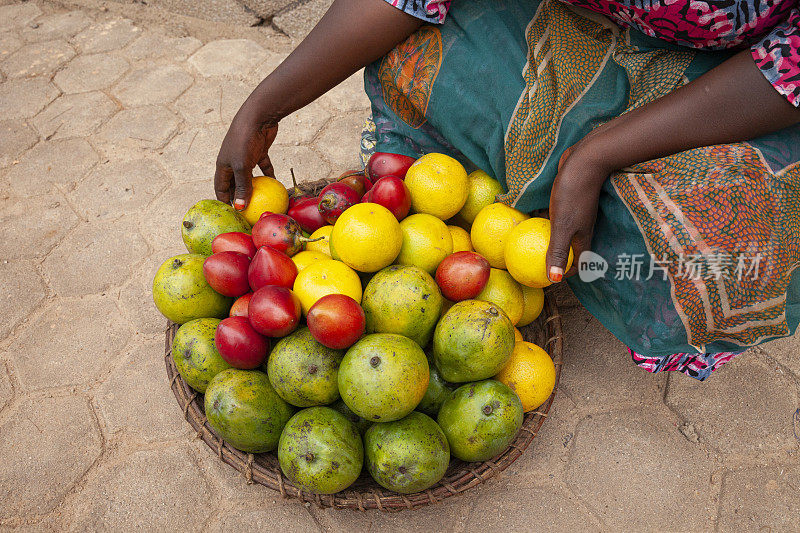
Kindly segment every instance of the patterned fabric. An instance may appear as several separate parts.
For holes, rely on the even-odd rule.
[[[773,86],[782,94],[796,107],[800,106],[800,11],[793,9],[787,21],[775,27],[773,31],[752,47],[752,54],[759,67]]]
[[[413,16],[431,23],[436,23],[440,24],[444,22],[446,15],[452,0],[385,0],[390,4]]]
[[[741,352],[722,352],[714,354],[686,353],[678,353],[666,358],[652,357],[645,356],[628,349],[630,355],[634,363],[651,373],[656,373],[662,371],[676,371],[681,372],[701,381],[705,380],[716,370]]]
[[[689,345],[701,347],[722,339],[747,347],[789,332],[786,319],[786,295],[792,272],[800,263],[800,166],[796,163],[774,174],[766,164],[757,149],[745,143],[695,149],[665,158],[640,164],[611,177],[611,183],[643,232],[649,253],[666,261],[673,302],[684,326]],[[679,271],[679,257],[699,257],[702,269],[710,274],[713,266],[719,275],[705,275],[700,280]],[[759,257],[759,274],[735,271],[750,268],[751,264],[739,264],[739,258],[755,257]]]
[[[632,26],[646,35],[684,46],[704,50],[734,49],[750,45],[753,58],[771,84],[796,107],[800,106],[800,12],[794,0],[733,0],[723,1],[701,0],[561,0],[604,15],[621,28]],[[450,0],[385,0],[406,12],[430,22],[443,23],[450,5]]]
[[[408,39],[402,47],[397,47],[387,54],[383,62],[384,66],[380,71],[384,100],[393,102],[393,106],[399,116],[412,127],[420,127],[424,122],[431,90],[441,65],[442,55],[441,33],[432,26],[423,26]]]
[[[800,319],[800,155],[800,125],[749,142],[702,148],[643,163],[614,174],[603,186],[591,249],[607,262],[605,274],[590,282],[572,277],[567,281],[582,304],[636,354],[634,360],[650,371],[677,370],[702,380],[731,356],[750,346],[793,333]],[[561,154],[600,124],[666,94],[729,59],[732,51],[700,52],[612,23],[609,18],[553,0],[472,0],[451,10],[444,25],[424,28],[365,71],[365,88],[372,102],[374,127],[369,145],[377,150],[416,156],[433,151],[450,154],[470,169],[480,167],[501,181],[507,191],[500,200],[525,212],[546,208]],[[419,84],[405,79],[413,72],[422,74]],[[637,271],[632,259],[641,258]]]

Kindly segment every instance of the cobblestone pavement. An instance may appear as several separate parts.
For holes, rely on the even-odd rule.
[[[124,4],[143,4],[166,12],[195,17],[208,21],[233,23],[243,26],[251,26],[268,27],[293,38],[303,37],[331,4],[333,0],[160,0],[112,0]]]
[[[183,251],[178,223],[186,208],[210,195],[214,156],[230,118],[254,84],[286,55],[290,41],[268,28],[241,28],[175,16],[160,26],[141,6],[129,12],[135,20],[120,17],[119,4],[94,4],[90,1],[17,3],[0,0],[0,272],[0,530],[252,530],[263,527],[284,531],[387,530],[483,531],[492,528],[551,530],[722,530],[783,531],[800,529],[800,466],[791,417],[799,405],[800,337],[778,342],[739,357],[703,385],[683,376],[651,375],[632,366],[621,345],[564,291],[560,293],[567,341],[563,377],[550,417],[526,454],[498,478],[451,501],[418,511],[390,514],[321,510],[281,499],[261,486],[250,486],[193,436],[167,385],[162,359],[164,321],[151,304],[150,285],[156,268],[166,257]],[[284,121],[272,155],[280,177],[285,179],[291,166],[304,180],[328,176],[357,164],[358,130],[369,109],[356,76],[319,101]]]

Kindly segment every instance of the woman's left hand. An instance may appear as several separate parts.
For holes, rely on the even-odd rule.
[[[553,283],[560,282],[564,275],[573,275],[576,271],[580,254],[589,248],[596,218],[601,187],[612,171],[607,169],[592,155],[592,151],[585,139],[566,151],[559,162],[559,169],[551,191],[549,213],[551,224],[551,238],[546,260],[548,276]],[[571,244],[573,252],[573,263],[571,268],[565,272]]]
[[[564,154],[552,189],[550,203],[552,234],[547,256],[548,275],[553,282],[560,281],[564,273],[571,241],[574,251],[574,262],[578,263],[580,253],[589,248],[602,185],[612,172],[637,164],[698,147],[737,142],[755,138],[800,122],[800,107],[795,107],[766,80],[747,48],[705,74],[657,99],[624,114],[598,127]]]

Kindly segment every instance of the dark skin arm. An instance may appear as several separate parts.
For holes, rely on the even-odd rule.
[[[422,21],[390,5],[383,0],[336,0],[317,25],[292,53],[268,76],[258,86],[244,103],[234,118],[223,142],[216,162],[215,189],[217,198],[241,210],[245,208],[251,193],[252,171],[257,164],[265,175],[275,176],[267,151],[277,135],[277,127],[279,120],[311,102],[363,67],[384,55],[409,36],[421,25]]]
[[[575,253],[575,264],[582,251],[589,249],[602,185],[611,173],[632,165],[699,147],[743,141],[773,132],[800,122],[800,109],[794,107],[769,84],[746,49],[699,78],[653,102],[612,120],[596,129],[573,147],[563,157],[551,192],[550,213],[552,232],[547,258],[548,275],[553,282],[561,281],[566,265],[570,242]],[[577,269],[573,266],[567,274],[572,275]]]

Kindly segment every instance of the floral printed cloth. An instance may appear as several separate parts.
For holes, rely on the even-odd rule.
[[[562,0],[568,3],[603,14],[622,27],[632,26],[647,35],[681,45],[705,50],[735,49],[750,45],[752,56],[764,75],[777,91],[796,107],[800,106],[800,11],[796,0],[628,0],[622,1],[600,0]],[[443,23],[452,0],[385,0],[407,13],[431,23]]]

